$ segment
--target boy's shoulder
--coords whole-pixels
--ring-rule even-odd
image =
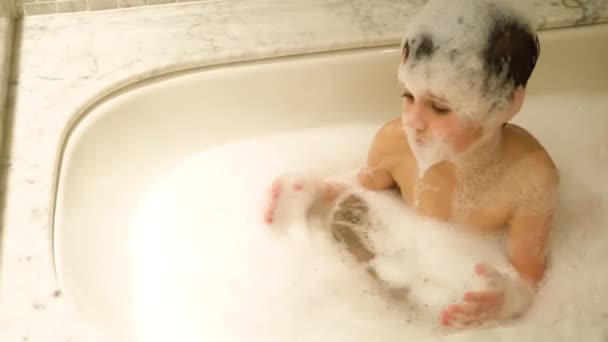
[[[396,118],[385,123],[378,130],[374,139],[374,144],[378,146],[378,152],[389,154],[397,153],[402,154],[405,152],[409,155],[409,147],[403,126],[402,120],[400,118]]]
[[[557,186],[559,182],[559,172],[555,164],[550,155],[538,140],[529,132],[520,126],[513,124],[507,124],[503,129],[503,141],[506,152],[506,156],[511,167],[507,169],[512,172],[523,173],[528,183],[535,184],[538,186]]]
[[[395,143],[403,142],[405,139],[405,133],[402,122],[401,118],[396,118],[383,124],[377,132],[376,137],[381,140],[386,142]]]

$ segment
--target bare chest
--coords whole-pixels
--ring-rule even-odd
[[[512,208],[509,191],[504,186],[497,176],[490,174],[481,174],[473,180],[462,181],[454,171],[448,166],[443,166],[429,169],[422,179],[419,178],[415,168],[405,166],[396,169],[393,176],[399,187],[403,200],[417,212],[422,215],[443,221],[456,223],[470,228],[479,232],[492,232],[502,229],[506,224]]]

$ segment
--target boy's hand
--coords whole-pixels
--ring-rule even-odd
[[[479,325],[487,321],[498,318],[503,310],[505,302],[505,293],[504,286],[505,280],[501,274],[492,267],[479,262],[475,267],[475,274],[483,279],[485,285],[485,289],[477,292],[466,292],[463,297],[464,302],[460,304],[452,305],[441,312],[440,321],[442,325],[451,327],[460,328]]]
[[[292,221],[304,218],[308,210],[312,205],[318,196],[321,185],[321,181],[309,175],[287,173],[280,176],[274,180],[270,189],[267,200],[264,207],[263,218],[264,222],[268,225],[281,226]]]

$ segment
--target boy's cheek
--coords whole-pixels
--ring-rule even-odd
[[[433,134],[435,137],[445,142],[449,142],[454,140],[458,136],[458,132],[457,126],[447,120],[442,122],[437,122],[432,126]]]
[[[436,137],[449,145],[456,152],[460,152],[464,150],[475,141],[478,136],[473,128],[453,125],[454,126],[450,126],[438,127]]]

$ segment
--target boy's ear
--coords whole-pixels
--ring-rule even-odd
[[[522,107],[525,96],[525,88],[522,86],[518,86],[514,91],[512,100],[506,114],[505,121],[506,122],[510,120],[516,115],[518,114]]]
[[[405,41],[404,45],[403,43],[402,54],[402,63],[405,63],[408,57],[409,53],[409,42],[407,41]]]

